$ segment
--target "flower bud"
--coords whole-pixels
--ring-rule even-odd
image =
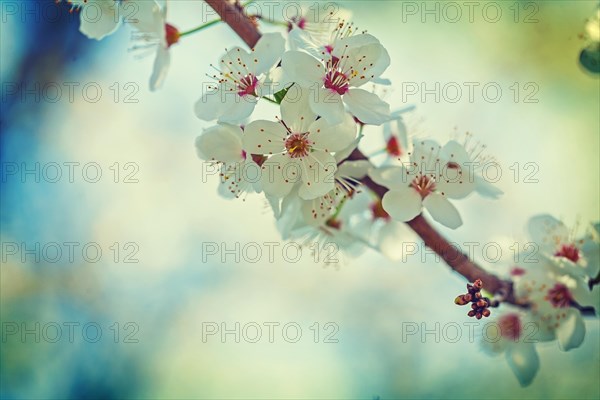
[[[466,299],[466,295],[460,295],[456,297],[454,301],[456,305],[460,305],[462,306],[468,304],[470,300],[468,300]]]

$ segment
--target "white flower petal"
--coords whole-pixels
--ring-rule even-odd
[[[210,91],[205,92],[199,100],[195,103],[194,110],[197,117],[202,120],[207,121],[211,121],[216,119],[223,115],[230,106],[227,103],[227,101],[235,101],[234,94],[230,94],[228,85],[219,85],[217,88]]]
[[[478,176],[475,176],[475,191],[483,197],[493,199],[499,199],[504,193],[504,192],[491,183],[486,180],[482,177]]]
[[[265,194],[277,197],[283,197],[289,194],[294,186],[300,179],[301,170],[298,162],[294,159],[292,159],[286,155],[280,154],[271,157],[263,163],[261,170],[261,183]]]
[[[257,43],[250,55],[250,62],[255,64],[254,65],[253,71],[258,75],[268,72],[280,59],[285,50],[285,40],[280,33],[264,33]]]
[[[247,51],[238,46],[236,46],[224,54],[219,60],[219,66],[221,73],[228,75],[234,79],[238,80],[246,76],[250,73],[256,75],[254,71],[255,65],[254,58],[249,55]]]
[[[302,158],[300,163],[302,166],[302,184],[299,190],[299,196],[307,201],[326,194],[334,189],[335,185],[334,175],[337,169],[337,164],[334,157],[328,153],[320,151],[315,151],[310,153],[307,157]]]
[[[355,73],[351,74],[350,85],[358,87],[380,76],[390,65],[390,57],[385,47],[381,45],[377,39],[368,34],[359,34],[340,40],[334,49],[333,54],[339,58],[343,55],[345,57],[344,66],[344,70],[348,70],[350,66]]]
[[[585,336],[585,325],[579,311],[575,309],[568,309],[566,317],[560,324],[556,330],[556,334],[561,350],[566,351],[579,347],[583,341]]]
[[[421,213],[422,205],[422,200],[420,195],[414,190],[408,187],[406,190],[401,191],[389,190],[384,196],[382,200],[382,205],[385,211],[395,220],[406,222],[411,220]]]
[[[369,175],[374,182],[391,190],[398,191],[408,190],[409,185],[412,180],[412,177],[408,171],[404,167],[390,166],[388,167],[383,167],[370,170]]]
[[[312,111],[319,115],[333,125],[339,124],[344,121],[346,114],[342,100],[342,97],[337,93],[324,88],[315,89],[311,88],[309,95],[309,101]]]
[[[242,129],[238,126],[223,124],[219,124],[204,131],[201,135],[197,137],[195,143],[198,156],[202,159],[209,161],[217,161],[227,163],[243,162],[242,149]]]
[[[350,89],[347,94],[344,95],[343,99],[349,110],[357,119],[366,124],[370,124],[379,125],[389,120],[390,114],[390,108],[389,104],[383,101],[375,94],[362,89]]]
[[[103,1],[95,1],[83,4],[83,8],[80,12],[80,32],[89,38],[99,40],[115,32],[120,25],[121,21],[119,13],[119,5],[115,2],[111,0],[105,0]]]
[[[308,137],[311,142],[314,149],[319,149],[328,152],[335,152],[344,149],[352,143],[356,137],[357,131],[357,124],[349,114],[345,114],[343,122],[339,124],[333,125],[323,118],[316,121],[309,127],[309,133]]]
[[[545,214],[531,217],[528,223],[528,229],[531,239],[539,245],[543,251],[553,254],[557,248],[559,244],[565,244],[568,242],[569,232],[566,226],[560,221],[550,215]]]
[[[150,90],[154,91],[160,88],[163,84],[167,74],[170,63],[170,53],[168,48],[160,46],[158,50],[156,56],[154,63],[153,70],[150,80]]]
[[[436,221],[452,229],[456,229],[462,225],[462,220],[458,211],[446,197],[436,193],[430,193],[423,201],[423,205]]]
[[[256,105],[257,101],[256,97],[248,96],[236,96],[234,101],[230,101],[226,103],[228,107],[224,113],[217,118],[221,122],[225,122],[234,124],[243,122],[247,118],[251,115]]]
[[[297,85],[293,85],[288,91],[282,102],[280,107],[281,111],[281,115],[283,120],[293,133],[302,133],[307,132],[310,125],[316,120],[317,116],[311,109],[309,102],[309,90]]]
[[[320,61],[306,53],[298,51],[287,51],[282,57],[281,65],[284,71],[292,81],[293,81],[304,87],[310,87],[317,83],[322,84],[325,73],[324,67]]]
[[[336,175],[343,177],[349,177],[357,179],[361,179],[366,176],[369,170],[372,166],[370,162],[366,160],[358,160],[356,161],[345,161],[339,165]]]
[[[166,7],[163,7],[155,1],[149,0],[128,0],[122,4],[121,7],[126,18],[126,23],[130,25],[138,31],[147,33],[154,34],[160,39],[164,39],[166,43],[165,29]]]
[[[533,344],[529,343],[515,343],[509,346],[505,354],[508,364],[519,381],[520,385],[523,387],[528,386],[533,380],[539,369],[539,358]]]
[[[245,127],[242,141],[244,150],[252,154],[262,154],[267,155],[281,153],[285,150],[285,146],[286,130],[280,123],[263,120],[258,120],[252,122]]]

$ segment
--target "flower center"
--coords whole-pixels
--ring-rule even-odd
[[[402,155],[402,150],[399,143],[397,138],[395,136],[391,136],[386,145],[386,151],[387,151],[389,155],[398,157]]]
[[[511,340],[516,341],[518,340],[521,334],[521,324],[519,316],[516,314],[507,314],[499,317],[499,322],[500,334],[504,337]]]
[[[305,18],[303,17],[301,17],[297,23],[298,28],[304,30],[306,27],[306,22],[307,22]]]
[[[574,299],[568,288],[563,284],[557,283],[553,288],[549,289],[545,299],[551,303],[555,308],[562,308],[570,306]]]
[[[165,25],[166,39],[167,43],[167,47],[169,47],[174,44],[178,42],[180,38],[180,34],[177,28],[170,24],[166,23]]]
[[[386,221],[390,221],[391,219],[390,215],[383,208],[381,200],[378,200],[377,202],[371,203],[370,208],[374,220],[381,219],[385,220]]]
[[[262,166],[262,164],[266,161],[267,157],[263,155],[255,154],[250,154],[251,158],[258,166]],[[242,157],[245,161],[247,159],[248,155],[246,151],[242,150]]]
[[[333,58],[327,62],[328,71],[325,76],[324,81],[324,87],[341,95],[347,93],[349,89],[349,79],[344,73],[339,70],[339,59],[336,57],[331,57]]]
[[[331,228],[338,230],[340,230],[342,223],[341,221],[332,217],[326,221],[325,225]]]
[[[580,256],[578,248],[574,245],[573,244],[569,245],[565,245],[563,244],[560,248],[554,255],[557,257],[562,257],[567,259],[575,263],[579,260]]]
[[[290,157],[294,158],[298,158],[307,156],[310,150],[311,142],[307,139],[306,134],[295,133],[291,135],[286,139],[285,143],[285,147]]]
[[[420,175],[413,180],[410,185],[413,188],[421,195],[422,199],[426,198],[430,193],[434,192],[436,188],[434,179],[429,177],[425,175]]]
[[[244,96],[249,95],[257,97],[256,90],[258,84],[258,80],[253,74],[249,74],[238,81],[238,95],[243,97]]]

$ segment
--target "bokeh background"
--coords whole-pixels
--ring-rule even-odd
[[[260,196],[232,201],[217,196],[217,176],[206,177],[193,145],[195,137],[210,125],[195,118],[192,106],[201,93],[206,74],[224,48],[243,44],[223,23],[185,38],[172,47],[172,64],[164,89],[152,94],[147,87],[154,57],[143,51],[132,51],[131,32],[126,26],[100,42],[86,39],[78,30],[78,14],[68,14],[69,6],[48,1],[20,1],[15,15],[3,0],[1,34],[2,115],[1,120],[1,238],[3,245],[0,294],[3,335],[0,356],[1,398],[337,398],[599,398],[599,320],[586,319],[587,339],[581,347],[565,354],[554,343],[538,346],[542,366],[532,386],[521,388],[502,357],[492,358],[481,350],[479,333],[472,344],[465,328],[455,344],[431,334],[405,336],[408,323],[434,331],[437,324],[471,322],[452,299],[464,289],[465,280],[430,255],[393,263],[371,250],[358,257],[342,256],[337,268],[315,263],[308,249],[298,263],[287,262],[279,250],[270,263],[263,242],[281,242],[272,214]],[[411,2],[417,13],[400,1],[351,1],[339,3],[353,12],[355,24],[378,37],[389,51],[393,63],[385,75],[394,82],[385,97],[394,110],[413,103],[417,108],[405,119],[412,135],[443,140],[470,131],[504,167],[499,186],[506,194],[495,202],[474,195],[457,203],[465,222],[458,231],[440,230],[457,243],[498,241],[504,247],[502,262],[486,262],[479,251],[475,258],[500,274],[511,264],[510,244],[528,242],[524,227],[530,215],[552,213],[571,226],[599,220],[600,81],[577,65],[579,53],[586,45],[583,26],[598,5],[596,1],[496,2],[484,19],[484,1],[474,10],[472,23],[464,2],[455,2],[464,15],[453,24],[454,12],[443,2]],[[72,263],[65,252],[57,262],[7,254],[7,242],[25,246],[78,242]],[[202,1],[169,1],[169,21],[183,31],[210,20]],[[245,325],[254,322],[264,327],[257,344],[230,334],[224,344],[218,334],[203,339],[203,322]],[[207,256],[202,247],[212,242],[232,248],[254,242],[262,245],[263,257],[258,263]],[[464,90],[459,102],[405,94],[402,86],[409,81],[429,87],[456,81]],[[57,183],[7,173],[8,165],[31,168],[60,163],[63,176]],[[487,101],[477,87],[471,103],[464,82],[495,83],[504,91],[497,102]],[[24,90],[55,82],[64,89],[56,102],[50,92],[37,98]],[[81,165],[97,162],[103,175],[96,184],[83,180]],[[86,262],[80,251],[85,243],[97,243],[103,253],[98,262]],[[296,344],[286,341],[281,329],[285,323],[298,323],[303,334]],[[98,102],[85,101],[80,89],[90,82],[103,89]],[[525,182],[524,163],[536,163],[535,182]],[[63,162],[80,162],[70,183]],[[30,331],[39,323],[39,344],[34,333],[21,337],[23,322]],[[380,128],[367,128],[368,140],[381,140]],[[265,104],[255,115],[272,117],[276,110]],[[529,82],[536,88],[532,103],[524,102]],[[265,322],[278,322],[271,344]],[[54,323],[63,329],[56,344],[44,339],[55,336]],[[89,322],[103,330],[95,343],[95,328],[81,332]],[[285,2],[269,2],[280,18]],[[70,102],[67,82],[79,83]],[[516,81],[521,91],[517,102],[511,89]],[[510,167],[519,162],[520,176],[517,181]],[[324,341],[336,326],[335,344]],[[65,323],[75,323],[72,343]],[[424,9],[440,9],[439,21]],[[306,2],[303,6],[326,7],[326,3]],[[13,94],[14,83],[25,91]],[[498,8],[503,15],[491,23]],[[315,321],[320,335],[315,344]]]

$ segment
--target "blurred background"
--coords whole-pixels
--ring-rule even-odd
[[[102,41],[88,40],[79,31],[79,16],[67,4],[50,1],[2,1],[1,46],[2,110],[1,121],[1,303],[2,337],[0,356],[1,398],[308,398],[599,398],[599,320],[586,319],[587,337],[582,347],[564,354],[555,342],[538,346],[542,366],[532,386],[521,388],[502,356],[493,359],[480,349],[481,332],[470,338],[465,322],[472,322],[453,301],[467,283],[432,256],[421,253],[393,263],[372,250],[356,257],[341,256],[339,265],[326,267],[305,250],[298,262],[290,262],[264,198],[254,195],[235,202],[218,197],[218,176],[208,176],[194,149],[194,138],[210,125],[195,118],[192,105],[200,96],[209,68],[227,47],[244,44],[223,23],[187,37],[171,48],[172,64],[163,89],[153,93],[147,89],[153,61],[152,52],[132,51],[131,30],[125,26]],[[471,15],[463,2],[348,1],[338,3],[352,11],[356,25],[378,37],[390,53],[392,65],[384,75],[394,83],[384,96],[395,110],[412,103],[417,108],[405,118],[410,134],[442,140],[470,131],[501,164],[503,197],[495,202],[475,195],[457,203],[465,224],[456,231],[438,228],[456,243],[495,241],[503,246],[501,261],[490,262],[477,250],[474,258],[501,274],[511,265],[511,243],[527,243],[525,224],[531,215],[549,212],[571,226],[599,220],[600,81],[578,64],[579,53],[587,44],[583,28],[598,6],[596,1],[478,2]],[[202,1],[169,1],[169,22],[184,32],[213,18]],[[254,7],[284,19],[286,2],[259,2]],[[209,253],[217,249],[249,249],[249,257]],[[459,340],[447,340],[454,331],[442,329],[451,322],[463,327]],[[272,117],[277,111],[266,103],[254,115]],[[381,128],[368,127],[368,140],[381,141]],[[424,96],[422,88],[433,89],[437,83],[448,90]],[[300,4],[324,11],[329,5],[312,1]],[[261,259],[252,263],[254,244],[263,251]],[[264,243],[276,243],[272,260]],[[477,82],[471,99],[467,83]],[[452,86],[464,90],[458,100]],[[258,325],[262,336],[254,343]]]

